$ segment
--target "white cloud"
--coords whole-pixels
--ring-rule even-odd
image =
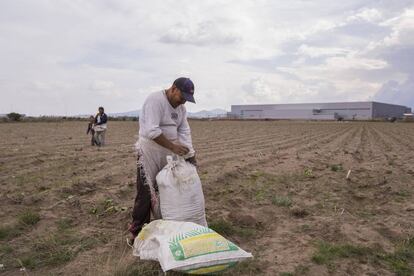
[[[365,21],[374,23],[380,21],[382,18],[382,12],[374,8],[363,8],[363,9],[354,14],[350,16],[346,19],[348,22],[357,21]]]
[[[114,88],[115,86],[115,84],[111,81],[96,80],[92,83],[91,88],[93,90],[109,90]]]
[[[394,80],[391,80],[384,84],[373,97],[374,100],[379,101],[403,105],[410,107],[414,107],[414,77],[411,75],[408,79],[403,82],[399,82]]]
[[[161,37],[161,41],[166,43],[187,44],[198,45],[202,46],[214,44],[232,44],[237,42],[241,39],[237,35],[229,33],[224,32],[216,22],[210,21],[204,21],[206,22],[201,22],[195,25],[189,25],[179,24],[170,29],[165,35]]]
[[[175,78],[184,75],[191,77],[196,83],[196,105],[187,105],[190,111],[219,107],[229,109],[231,104],[263,101],[269,102],[369,99],[388,81],[401,79],[414,72],[408,63],[400,66],[396,61],[407,60],[414,45],[414,7],[412,1],[379,2],[351,0],[342,3],[326,0],[305,1],[299,0],[286,1],[254,0],[227,1],[157,0],[150,1],[116,0],[98,1],[63,0],[58,2],[47,0],[32,1],[24,0],[18,1],[6,0],[1,3],[0,16],[0,113],[15,111],[31,114],[76,114],[94,112],[97,106],[103,105],[108,112],[131,110],[140,108],[147,94],[153,91],[168,87]]]
[[[333,48],[315,47],[309,46],[305,44],[302,44],[298,49],[297,53],[298,55],[302,55],[313,58],[325,56],[342,56],[347,55],[350,51],[350,50],[342,48]]]
[[[381,26],[390,28],[391,32],[382,39],[378,41],[371,41],[368,45],[366,51],[371,51],[389,47],[401,45],[414,46],[414,7],[406,10],[397,16],[391,18],[384,21],[379,24]]]
[[[375,70],[383,69],[387,66],[387,62],[382,60],[375,59],[371,59],[355,56],[349,55],[345,57],[331,57],[326,60],[326,66],[327,70],[333,70],[352,69]]]

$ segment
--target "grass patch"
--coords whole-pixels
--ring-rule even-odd
[[[5,239],[11,238],[15,236],[16,232],[14,228],[10,226],[4,226],[0,227],[0,240],[7,240]]]
[[[267,192],[266,191],[262,189],[263,190],[258,190],[256,193],[254,198],[256,202],[262,202],[266,199],[267,195]]]
[[[246,227],[242,227],[234,225],[230,222],[227,221],[223,219],[216,219],[218,220],[213,220],[209,222],[209,227],[221,235],[225,236],[232,236],[234,235],[246,238],[250,237],[255,235],[256,231],[255,229],[250,228]]]
[[[6,244],[2,245],[0,245],[0,256],[9,254],[13,252],[13,248],[10,246]]]
[[[69,218],[63,218],[59,220],[56,223],[58,230],[63,231],[67,230],[73,227],[73,220]]]
[[[395,194],[400,197],[408,197],[410,196],[410,192],[406,190],[399,190],[401,191],[397,191]]]
[[[219,274],[221,275],[231,276],[238,275],[262,275],[264,271],[263,272],[263,267],[265,267],[259,260],[249,259],[250,260],[243,261],[237,264],[233,267],[227,270],[222,273]]]
[[[141,261],[139,262],[133,262],[126,265],[121,265],[117,266],[113,274],[115,276],[129,276],[144,275],[142,276],[162,275],[162,271],[159,264],[157,262],[147,261]],[[176,272],[172,272],[172,274],[168,273],[170,275],[183,275]]]
[[[80,252],[93,248],[98,242],[96,239],[88,237],[78,237],[75,233],[60,231],[45,237],[36,239],[31,246],[31,252],[24,256],[21,260],[24,267],[32,269],[37,267],[50,266],[56,266],[64,264],[72,260]]]
[[[71,249],[69,245],[75,241],[72,237],[72,239],[64,235],[58,238],[57,235],[51,235],[51,236],[37,240],[32,247],[34,254],[31,254],[22,259],[22,262],[25,267],[33,269],[33,268],[41,266],[52,266],[62,264],[72,260],[76,253]]]
[[[271,200],[272,204],[277,206],[284,207],[288,207],[292,206],[293,202],[292,201],[289,197],[285,196],[273,196]]]
[[[213,230],[222,235],[229,236],[235,234],[235,230],[232,224],[229,222],[222,219],[217,219],[219,220],[213,220],[209,222],[209,228],[213,229]]]
[[[307,224],[304,224],[299,227],[300,231],[307,233],[308,232],[311,230],[311,226]]]
[[[334,260],[340,258],[362,257],[372,253],[372,251],[370,248],[352,245],[348,244],[338,245],[331,244],[324,242],[318,244],[318,249],[317,253],[312,256],[312,261],[318,264],[328,264]]]
[[[393,253],[385,253],[383,250],[366,247],[347,244],[341,244],[337,245],[324,242],[320,242],[316,253],[312,257],[312,261],[321,265],[326,265],[331,269],[335,260],[343,258],[353,258],[365,263],[377,264],[381,263],[387,265],[389,269],[396,273],[399,276],[407,276],[412,275],[413,271],[414,255],[414,238],[410,237],[398,245]]]
[[[337,172],[339,171],[343,171],[343,169],[342,164],[334,164],[330,166],[331,171]]]
[[[20,223],[27,226],[32,226],[36,224],[40,221],[40,215],[30,210],[25,210],[27,211],[24,211],[18,215],[18,219],[19,223]]]
[[[406,276],[412,275],[413,271],[414,255],[414,236],[400,243],[394,253],[385,255],[382,259],[388,264],[397,275]]]
[[[300,276],[305,275],[309,272],[309,268],[303,265],[300,265],[295,268],[294,272],[282,272],[278,275],[281,276]]]
[[[25,231],[37,224],[40,220],[40,215],[30,210],[27,210],[22,212],[17,216],[18,222],[11,225],[5,226],[0,227],[0,240],[6,240],[11,239],[20,235]]]

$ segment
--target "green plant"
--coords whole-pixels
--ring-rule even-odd
[[[224,236],[229,236],[236,235],[241,237],[248,238],[254,236],[256,232],[255,229],[247,227],[241,227],[233,224],[222,219],[217,219],[219,220],[211,220],[209,224],[209,228]]]
[[[307,177],[313,177],[313,172],[311,168],[306,168],[304,171],[304,175]]]
[[[4,240],[12,236],[13,234],[13,228],[9,226],[2,226],[0,229],[0,240]]]
[[[401,191],[397,191],[396,194],[397,196],[404,197],[409,197],[410,195],[409,191],[405,190],[399,190]]]
[[[13,248],[9,245],[5,244],[4,245],[0,245],[0,256],[4,254],[9,254],[13,252]]]
[[[73,227],[72,222],[73,224],[73,220],[69,218],[63,218],[61,219],[56,222],[57,226],[60,231],[64,231]]]
[[[28,226],[37,224],[40,220],[40,215],[30,210],[27,210],[22,212],[18,215],[18,219],[21,224]]]
[[[31,246],[32,249],[30,253],[26,254],[21,260],[24,266],[28,268],[31,268],[47,266],[56,266],[61,265],[70,261],[80,252],[93,248],[97,243],[96,239],[89,237],[80,237],[70,231],[59,231],[59,233],[54,233],[48,236],[36,239]]]
[[[372,253],[371,249],[366,247],[356,246],[348,244],[343,244],[337,245],[331,244],[324,242],[320,242],[318,246],[318,252],[311,257],[313,261],[318,264],[327,264],[333,260],[337,258],[341,258],[358,257],[366,255]]]
[[[223,235],[227,236],[235,234],[235,230],[233,226],[230,222],[226,221],[223,219],[219,219],[215,220],[211,220],[208,227],[219,233]]]
[[[387,254],[381,258],[385,260],[385,261],[392,269],[397,275],[404,276],[408,276],[413,274],[413,269],[412,265],[414,261],[414,237],[410,237],[399,244],[396,249],[394,253],[390,254]]]
[[[331,171],[338,172],[338,171],[342,171],[343,169],[342,164],[335,164],[330,166]]]
[[[341,244],[337,245],[324,242],[318,243],[318,248],[316,253],[312,257],[312,261],[318,264],[323,264],[328,266],[328,268],[333,266],[333,261],[340,258],[356,258],[363,262],[380,263],[384,263],[398,275],[401,276],[407,276],[412,275],[413,271],[412,263],[414,262],[414,237],[409,237],[409,238],[401,242],[393,253],[386,253],[380,249],[373,249],[368,247],[351,245],[349,244]]]
[[[272,204],[277,206],[284,207],[289,207],[293,205],[292,201],[289,197],[285,196],[273,196],[271,202],[272,200]]]

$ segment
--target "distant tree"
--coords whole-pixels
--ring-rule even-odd
[[[18,113],[12,112],[8,114],[7,113],[7,118],[8,116],[9,120],[14,121],[20,121],[20,120],[22,117],[22,115]]]

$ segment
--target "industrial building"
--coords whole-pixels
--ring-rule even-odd
[[[340,119],[349,120],[369,120],[391,118],[403,118],[404,113],[411,113],[411,108],[405,106],[390,104],[375,102],[369,101],[371,102],[347,102],[325,103],[288,104],[276,104],[254,105],[231,105],[231,112],[227,115],[232,118],[253,119],[295,119],[318,120],[336,120]]]

